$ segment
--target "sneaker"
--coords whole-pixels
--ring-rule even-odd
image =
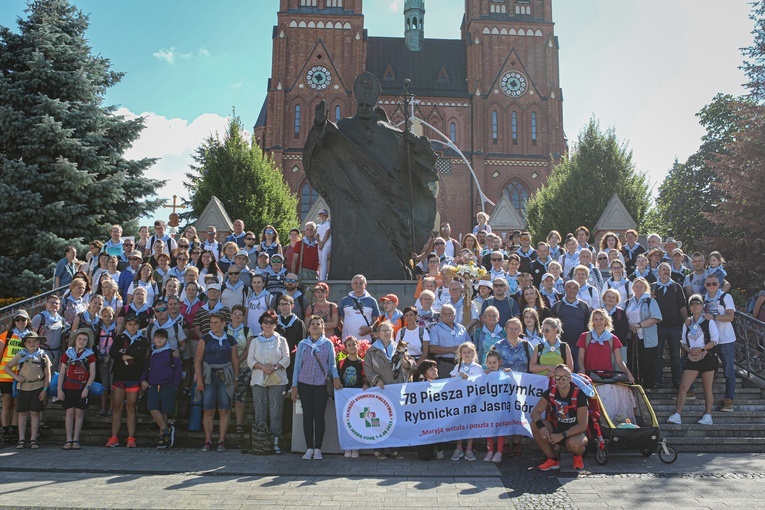
[[[578,470],[584,469],[584,465],[582,456],[580,455],[573,455],[573,469]]]
[[[314,453],[314,449],[311,448],[310,447],[302,457],[303,460],[311,460],[313,457]]]
[[[381,450],[375,450],[374,453],[375,458],[379,460],[385,460],[387,459],[387,455]]]
[[[314,451],[313,459],[316,460],[323,460],[323,456],[321,451],[322,450],[317,448]]]
[[[708,414],[704,414],[701,419],[697,421],[698,424],[707,425],[713,425],[712,415]]]
[[[494,455],[494,452],[490,450],[489,450],[484,458],[484,462],[491,462],[492,459]]]
[[[451,461],[455,461],[459,460],[464,457],[464,452],[460,449],[455,449],[451,457]]]
[[[477,460],[475,455],[473,451],[471,450],[467,450],[464,456],[465,460],[472,462]]]
[[[169,427],[169,435],[167,443],[168,447],[168,448],[172,448],[174,445],[175,434],[176,430],[174,425],[171,424]]]
[[[442,450],[436,449],[435,454],[436,461],[437,460],[442,460],[445,458],[444,451]]]
[[[282,454],[282,450],[281,450],[279,445],[275,443],[273,446],[275,455],[280,455]]]
[[[137,446],[136,440],[134,437],[130,436],[127,440],[127,448],[136,448]]]
[[[559,461],[556,460],[552,458],[548,458],[544,463],[538,466],[538,470],[542,471],[557,470],[559,469]]]
[[[720,411],[725,412],[732,412],[734,409],[734,403],[732,399],[725,398],[723,401],[723,405],[721,406]]]
[[[206,441],[203,445],[201,451],[205,452],[209,452],[211,450],[212,444],[210,441]]]
[[[353,450],[352,449],[351,458],[359,458],[359,450]]]
[[[111,448],[119,446],[119,441],[117,436],[111,436],[107,442],[105,446],[109,448]]]
[[[160,438],[158,444],[156,448],[159,449],[166,449],[167,447],[167,438],[164,434],[160,436]]]
[[[217,446],[216,451],[219,452],[225,452],[226,450],[225,443],[222,441],[220,441]]]
[[[498,452],[495,453],[491,460],[493,463],[498,464],[502,462],[503,457],[503,453],[498,451]]]
[[[346,450],[344,453],[344,457],[346,458],[350,458],[351,456],[352,451],[350,450]]]
[[[682,424],[682,422],[681,417],[679,413],[674,413],[668,418],[667,422],[671,424],[678,424],[678,425]]]
[[[514,443],[512,449],[512,454],[517,457],[522,455],[521,443]]]

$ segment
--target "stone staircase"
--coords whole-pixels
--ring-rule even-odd
[[[765,453],[765,390],[740,377],[737,378],[735,408],[734,412],[718,412],[724,392],[724,378],[719,370],[713,384],[715,402],[712,415],[714,426],[700,425],[695,422],[704,414],[704,399],[700,378],[692,387],[697,398],[687,400],[682,414],[683,425],[667,424],[668,417],[675,412],[677,390],[671,388],[671,373],[669,367],[664,368],[664,382],[661,388],[646,391],[660,425],[661,435],[667,438],[667,443],[679,452],[732,452]]]

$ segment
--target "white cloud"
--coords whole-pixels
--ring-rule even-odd
[[[205,48],[203,47],[199,49],[198,54],[201,57],[209,57],[210,55],[209,51]]]
[[[172,47],[168,49],[164,48],[152,54],[154,57],[167,62],[173,64],[175,60],[175,49],[176,48]]]
[[[237,82],[232,84],[230,87],[233,89],[241,89],[243,86],[243,80],[242,82],[241,80]]]
[[[395,12],[398,12],[402,10],[402,5],[403,7],[404,0],[389,0],[388,4],[390,9]]]
[[[150,112],[136,114],[125,108],[119,108],[116,113],[129,119],[145,117],[145,127],[140,137],[125,154],[127,159],[160,158],[146,173],[147,177],[167,181],[166,185],[158,191],[158,195],[172,202],[172,196],[187,197],[187,192],[183,184],[185,175],[193,161],[192,155],[196,148],[209,136],[218,133],[222,136],[226,128],[228,119],[219,115],[210,113],[203,114],[191,121],[179,118],[169,118]],[[154,217],[167,220],[170,209],[155,210]]]

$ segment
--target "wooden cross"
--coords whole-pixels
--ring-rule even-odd
[[[171,208],[173,214],[176,213],[176,209],[184,209],[187,207],[184,205],[177,204],[177,195],[173,195],[173,204],[171,205],[164,205],[163,207],[167,208]]]

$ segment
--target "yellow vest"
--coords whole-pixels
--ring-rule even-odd
[[[22,341],[17,335],[13,334],[13,328],[2,335],[2,339],[5,343],[5,348],[2,357],[0,360],[0,383],[7,382],[12,383],[14,379],[5,372],[5,367],[8,363],[18,352],[24,348]],[[12,370],[17,371],[17,366]],[[10,341],[8,338],[10,335]]]

